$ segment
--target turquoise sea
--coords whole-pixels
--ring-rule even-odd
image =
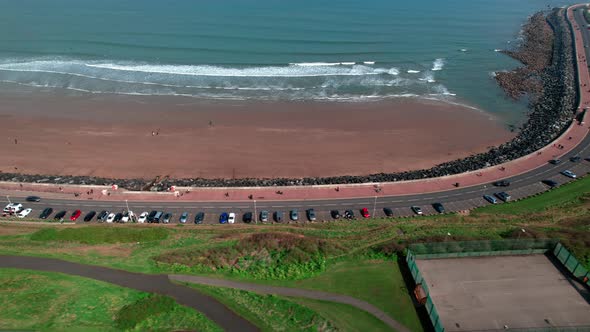
[[[492,78],[494,72],[512,68],[518,64],[497,51],[518,44],[521,24],[534,12],[556,6],[562,6],[573,1],[507,0],[424,0],[406,1],[384,0],[298,0],[195,0],[156,1],[152,0],[28,0],[10,1],[0,1],[0,81],[10,85],[65,89],[70,93],[107,93],[141,95],[179,95],[214,99],[358,101],[419,96],[467,103],[488,111],[506,114],[524,110],[524,103],[516,104],[506,99]]]

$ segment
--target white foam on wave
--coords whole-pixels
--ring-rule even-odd
[[[407,73],[411,74],[420,73],[420,71],[418,70],[407,70]]]
[[[499,49],[494,49],[494,52],[500,52],[503,50]]]
[[[375,61],[363,61],[363,64],[370,65],[374,65],[375,63]]]
[[[462,48],[458,50],[462,52],[467,52],[467,49],[463,48]]]
[[[385,74],[396,75],[400,74],[397,68],[375,68],[350,62],[336,65],[332,63],[312,63],[277,66],[243,67],[229,67],[210,65],[170,65],[102,62],[94,61],[86,62],[74,60],[33,60],[17,62],[0,63],[0,70],[52,72],[75,75],[87,75],[90,70],[106,70],[100,76],[115,72],[194,76],[231,77],[307,77],[330,76],[356,76]]]
[[[374,75],[389,71],[389,69],[375,69],[362,65],[342,66],[340,65],[336,66],[331,64],[325,65],[300,65],[280,66],[248,67],[238,68],[207,65],[122,65],[109,63],[111,64],[85,64],[89,67],[120,71],[176,75],[195,76],[236,77],[306,77],[329,76],[353,76]]]
[[[434,78],[434,77],[433,73],[429,72],[427,72],[423,74],[422,77],[419,78],[420,81],[424,81],[429,83],[433,83],[436,82]]]
[[[443,58],[437,58],[433,63],[432,69],[430,69],[434,71],[438,71],[442,70],[445,64],[445,62]]]

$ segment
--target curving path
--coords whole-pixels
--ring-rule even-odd
[[[169,275],[169,278],[173,280],[218,287],[233,288],[263,294],[270,294],[294,297],[307,298],[317,300],[334,302],[346,304],[368,312],[376,317],[395,330],[402,332],[409,332],[410,330],[400,323],[395,320],[378,308],[362,300],[350,296],[313,290],[295,288],[271,286],[242,282],[220,279],[199,276],[181,275]]]
[[[170,282],[171,280],[194,283],[212,286],[234,288],[264,294],[274,294],[286,296],[299,297],[347,304],[370,313],[398,332],[410,332],[407,328],[376,307],[364,301],[349,296],[312,290],[269,286],[204,277],[183,275],[154,275],[135,273],[103,267],[75,263],[57,259],[23,256],[0,255],[0,268],[13,268],[56,272],[80,276],[102,281],[137,290],[167,295],[175,299],[178,303],[195,309],[203,314],[227,331],[258,331],[257,327],[252,324],[229,309],[215,299],[188,287]]]
[[[45,271],[62,273],[90,278],[141,291],[162,294],[172,297],[180,304],[193,308],[202,313],[226,331],[246,331],[251,332],[258,331],[257,327],[232,311],[216,300],[188,287],[172,283],[166,275],[152,275],[129,272],[96,266],[79,264],[61,260],[46,258],[19,256],[8,256],[0,255],[0,267],[7,268],[14,268]]]

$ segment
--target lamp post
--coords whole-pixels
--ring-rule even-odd
[[[254,200],[254,219],[256,224],[258,223],[257,210],[256,204],[256,200]]]
[[[8,194],[6,197],[8,201],[9,204],[12,204],[10,200]]]
[[[127,209],[127,213],[129,213],[129,209],[128,200],[125,200],[126,205]]]
[[[526,233],[525,229],[523,228],[522,227],[521,232],[518,233],[517,239],[519,239],[522,233]]]
[[[375,218],[376,214],[376,208],[377,196],[374,197],[373,213],[373,218]]]

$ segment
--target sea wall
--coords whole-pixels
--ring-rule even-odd
[[[554,9],[546,17],[553,31],[552,50],[541,60],[535,58],[535,54],[544,44],[544,40],[550,37],[547,29],[535,29],[542,24],[542,17],[535,16],[527,23],[533,27],[525,30],[523,46],[518,51],[506,53],[526,63],[524,75],[535,82],[535,91],[513,85],[518,91],[508,94],[517,97],[523,93],[535,92],[535,98],[531,98],[528,121],[519,128],[519,134],[509,142],[493,148],[486,152],[440,164],[432,168],[396,173],[382,173],[363,176],[349,176],[291,179],[286,178],[266,179],[204,179],[200,178],[186,179],[134,179],[128,180],[73,176],[26,175],[10,173],[0,173],[0,181],[108,185],[116,183],[121,187],[133,190],[146,190],[159,191],[166,190],[170,185],[183,186],[210,187],[275,186],[314,185],[374,182],[389,182],[438,177],[472,171],[500,164],[529,154],[549,144],[563,132],[574,118],[577,96],[574,55],[572,33],[566,18],[564,9]]]

